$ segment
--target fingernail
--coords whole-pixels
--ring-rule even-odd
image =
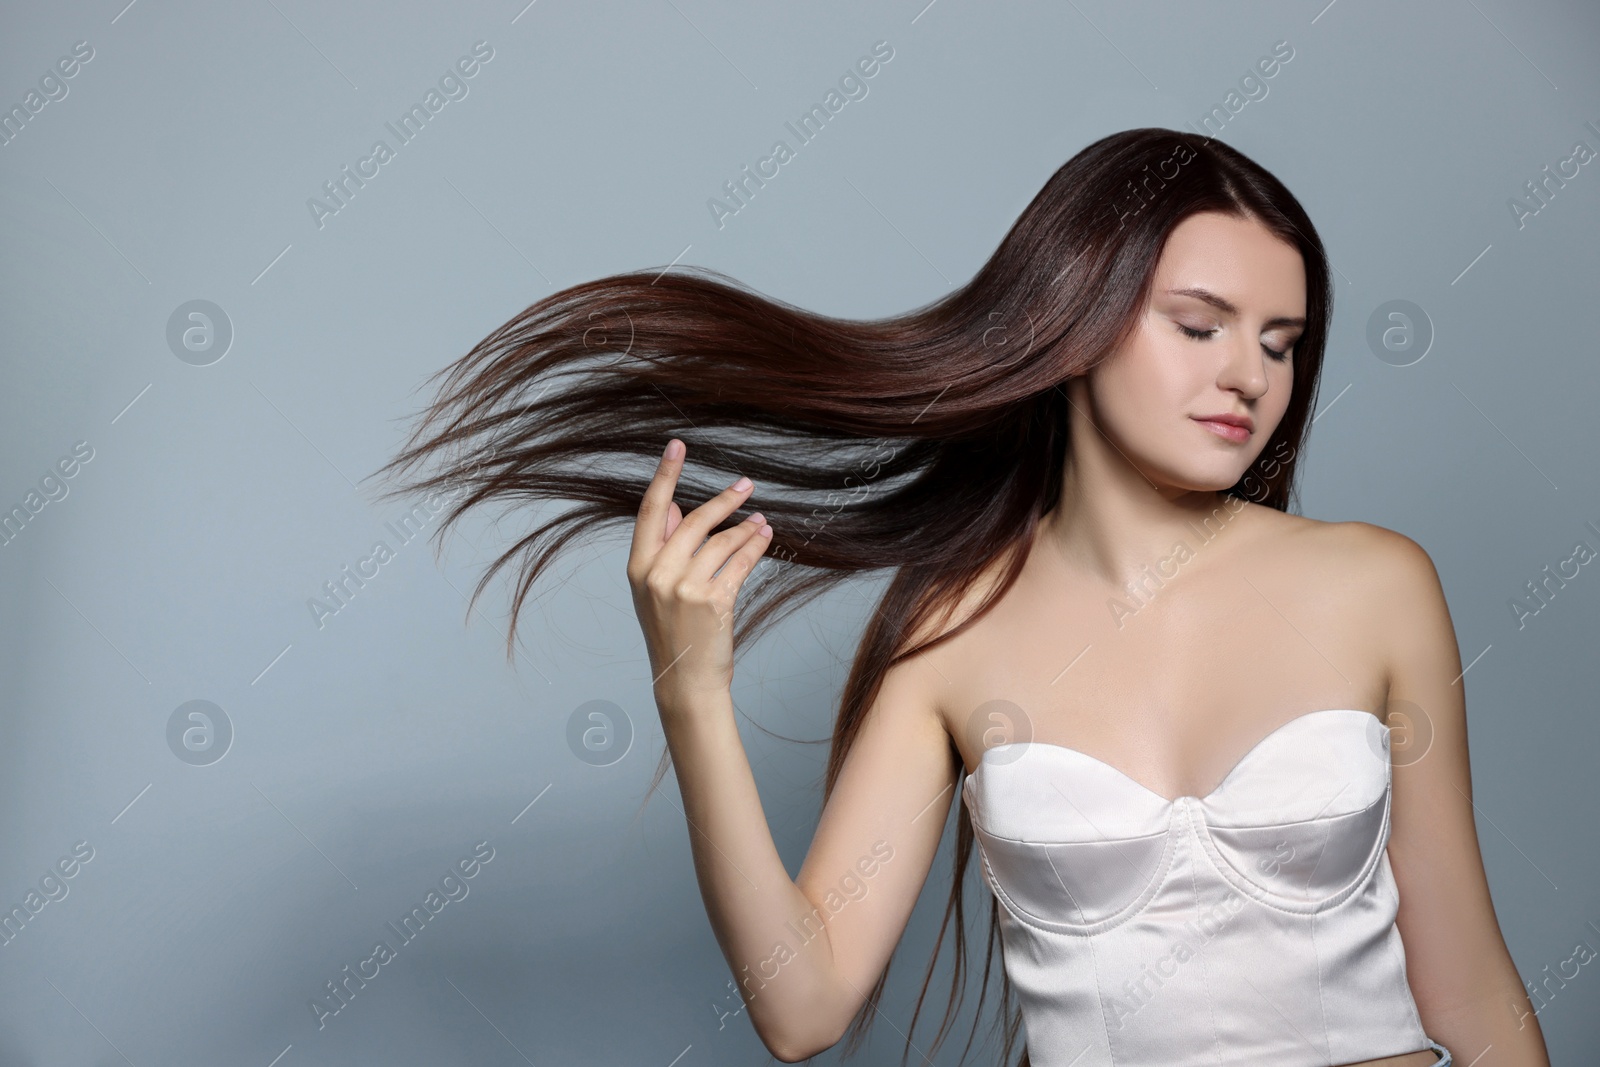
[[[684,444],[679,440],[674,438],[668,442],[664,452],[664,457],[669,460],[673,460],[682,456],[685,448]]]
[[[758,524],[764,521],[763,513],[757,512],[751,515],[746,521],[752,522]]]
[[[742,491],[750,488],[753,484],[748,477],[742,476],[730,487],[735,490]]]

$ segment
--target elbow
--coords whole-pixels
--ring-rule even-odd
[[[752,1000],[748,1017],[759,1039],[773,1057],[782,1063],[800,1063],[826,1052],[842,1041],[861,1005],[848,983],[813,973],[799,982],[792,982],[780,998],[768,997]]]
[[[775,1059],[783,1063],[796,1063],[810,1058],[810,1055],[800,1051],[792,1050],[787,1046],[766,1043],[769,1054]]]
[[[811,1059],[833,1047],[839,1041],[839,1035],[828,1036],[815,1033],[776,1033],[758,1029],[758,1036],[771,1055],[782,1063],[796,1063]]]
[[[824,1045],[820,1047],[789,1044],[779,1044],[764,1042],[770,1054],[777,1060],[783,1063],[798,1063],[812,1058],[827,1050],[831,1045]]]

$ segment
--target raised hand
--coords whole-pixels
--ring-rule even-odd
[[[668,443],[657,470],[643,496],[635,526],[627,571],[636,611],[647,645],[657,703],[676,703],[677,698],[731,690],[733,669],[732,614],[738,591],[770,543],[772,530],[758,511],[740,524],[712,535],[711,531],[740,507],[754,486],[744,477],[685,516],[672,498],[687,449],[676,437]]]

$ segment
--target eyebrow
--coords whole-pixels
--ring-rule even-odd
[[[1189,287],[1185,288],[1165,290],[1168,294],[1193,297],[1203,301],[1230,315],[1236,315],[1240,312],[1235,305],[1225,298],[1202,287]],[[1305,327],[1305,319],[1301,317],[1291,317],[1279,316],[1267,320],[1262,324],[1266,328],[1282,326]]]

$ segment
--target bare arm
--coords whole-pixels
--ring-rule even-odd
[[[1404,945],[1409,982],[1427,1033],[1450,1048],[1457,1062],[1485,1067],[1548,1067],[1549,1061],[1538,1022],[1498,926],[1479,848],[1473,809],[1461,659],[1444,594],[1431,559],[1419,545],[1400,534],[1363,523],[1375,589],[1383,608],[1374,616],[1389,651],[1389,710],[1393,740],[1393,811],[1388,854],[1401,899],[1397,921]]]
[[[709,919],[761,1041],[784,1063],[808,1058],[836,1043],[884,969],[925,880],[950,807],[956,765],[914,659],[891,669],[850,751],[797,880],[790,879],[773,841],[735,721],[731,692],[731,611],[737,589],[766,545],[756,522],[704,538],[744,500],[745,491],[730,490],[683,518],[670,496],[683,460],[665,457],[641,507],[628,573],[651,654],[655,694],[680,787],[696,872]]]

